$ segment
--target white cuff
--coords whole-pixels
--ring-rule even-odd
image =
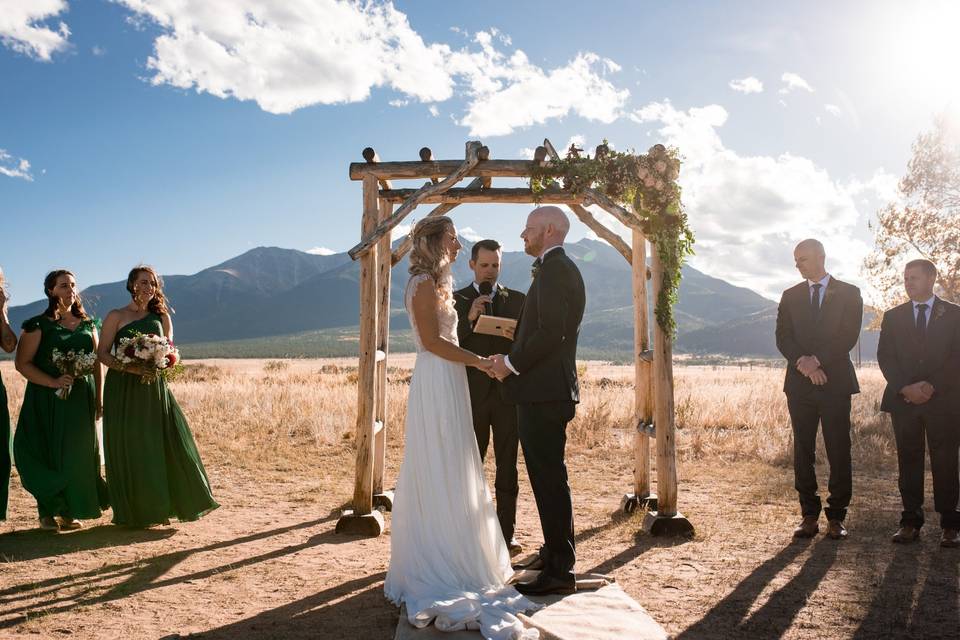
[[[510,364],[509,356],[505,356],[504,358],[504,362],[508,369],[515,375],[520,375],[518,371],[513,367],[511,363]]]

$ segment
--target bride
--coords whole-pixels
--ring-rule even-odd
[[[450,267],[461,247],[452,221],[445,216],[422,219],[414,228],[405,301],[418,353],[408,396],[404,456],[396,487],[391,528],[391,560],[385,583],[385,595],[396,605],[406,604],[408,621],[420,629],[433,622],[439,630],[479,629],[486,640],[538,639],[538,630],[525,628],[515,614],[540,608],[505,583],[513,573],[484,475],[473,429],[465,365],[488,371],[492,362],[458,346]]]

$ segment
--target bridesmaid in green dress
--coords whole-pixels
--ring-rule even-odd
[[[0,379],[0,521],[5,520],[7,511],[9,483],[11,468],[11,437],[7,395],[1,376]],[[5,280],[2,269],[0,269],[0,347],[7,353],[13,352],[17,344],[17,337],[9,325],[8,312],[8,299],[5,284]]]
[[[96,324],[84,311],[73,274],[64,270],[50,272],[43,283],[48,300],[48,308],[44,313],[25,321],[16,355],[16,369],[28,380],[14,438],[14,459],[24,488],[34,496],[37,502],[41,528],[48,530],[67,530],[81,528],[80,519],[96,519],[108,505],[106,487],[100,473],[100,460],[95,421],[102,410],[102,371],[98,365],[95,374],[76,378],[60,374],[52,361],[53,349],[95,352],[98,338]],[[72,389],[66,399],[56,397],[55,390],[68,387]]]
[[[138,334],[162,334],[173,340],[173,329],[160,278],[152,268],[141,265],[133,269],[128,276],[127,288],[132,298],[130,305],[109,312],[104,321],[102,340],[98,352],[100,359],[109,369],[105,381],[104,440],[106,472],[115,524],[141,528],[159,524],[168,524],[171,516],[181,521],[194,521],[219,506],[214,500],[206,473],[185,417],[163,378],[144,385],[139,378],[147,371],[138,365],[124,365],[111,353],[122,338]]]

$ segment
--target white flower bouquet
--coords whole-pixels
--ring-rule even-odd
[[[71,350],[64,352],[54,348],[51,357],[53,363],[62,375],[69,375],[76,378],[88,375],[94,372],[97,359],[96,353],[89,351],[81,351]],[[69,386],[58,388],[54,394],[61,399],[68,399],[73,385]]]
[[[148,372],[141,375],[141,384],[151,384],[161,377],[169,380],[178,373],[182,368],[180,364],[180,353],[171,340],[162,335],[137,333],[130,337],[122,338],[119,342],[116,354],[117,359],[125,365],[130,364],[137,365]]]

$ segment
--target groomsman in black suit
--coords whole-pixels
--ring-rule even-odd
[[[803,519],[794,532],[794,537],[809,538],[819,533],[818,519],[822,508],[815,470],[816,435],[821,424],[830,471],[827,506],[828,534],[832,539],[845,539],[849,533],[843,523],[852,494],[852,476],[850,430],[851,395],[859,392],[858,380],[848,352],[857,344],[862,323],[862,300],[859,288],[831,277],[825,270],[825,252],[822,244],[813,238],[798,243],[794,251],[795,264],[804,281],[784,292],[779,305],[776,327],[776,345],[787,361],[784,387],[793,429],[795,487],[798,492]]]
[[[569,229],[569,220],[559,207],[545,206],[531,211],[522,235],[526,253],[537,258],[533,265],[533,278],[512,347],[506,356],[494,356],[494,374],[505,381],[509,399],[517,404],[521,445],[543,530],[544,544],[534,559],[516,568],[541,570],[535,581],[517,583],[516,588],[525,595],[575,592],[575,546],[572,503],[565,460],[566,426],[574,416],[579,397],[576,363],[577,341],[585,305],[585,290],[581,274],[562,246]]]
[[[909,262],[904,269],[904,284],[909,301],[886,312],[883,317],[877,355],[879,364],[887,383],[880,409],[891,414],[898,452],[899,485],[903,506],[899,528],[892,538],[894,542],[903,543],[915,541],[924,522],[924,439],[930,452],[935,508],[939,514],[942,531],[940,545],[946,547],[960,546],[960,513],[957,509],[960,492],[958,476],[958,450],[960,446],[960,307],[933,295],[938,270],[932,262],[920,259]]]
[[[473,414],[473,423],[481,458],[485,457],[489,445],[491,430],[493,434],[493,449],[496,463],[495,490],[497,515],[503,535],[512,556],[519,554],[523,549],[514,537],[517,501],[519,491],[517,465],[519,440],[516,407],[504,399],[501,382],[474,367],[467,367],[467,376]],[[518,319],[524,304],[525,294],[505,287],[498,282],[501,266],[502,253],[500,243],[486,238],[473,244],[469,265],[475,275],[473,283],[454,293],[455,307],[458,314],[458,338],[460,346],[482,356],[509,352],[512,345],[512,337],[503,337],[473,332],[477,321],[481,314]]]

